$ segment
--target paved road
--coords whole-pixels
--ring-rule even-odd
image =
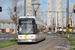
[[[46,40],[43,41],[36,44],[20,44],[20,45],[17,44],[18,45],[10,46],[10,47],[2,48],[2,49],[0,49],[0,50],[69,50],[68,48],[65,48],[70,45],[69,41],[65,39],[66,38],[58,37],[58,36],[48,36],[46,37]],[[66,46],[66,47],[65,46]]]
[[[0,42],[3,42],[8,41],[14,39],[15,39],[15,34],[0,34]],[[16,37],[17,39],[17,34]]]
[[[0,42],[3,42],[15,39],[15,34],[0,34]],[[70,35],[70,38],[75,38],[75,35]],[[17,36],[16,34],[16,38],[17,40]],[[53,36],[48,36],[51,37]]]

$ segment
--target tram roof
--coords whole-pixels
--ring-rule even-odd
[[[21,19],[26,18],[33,18],[37,21],[44,22],[41,18],[33,16],[20,16],[19,19],[23,18]],[[41,22],[41,24],[42,24],[42,23]]]
[[[20,16],[19,19],[22,18],[34,18],[35,20],[35,16]]]
[[[24,18],[35,18],[33,19],[37,20],[44,22],[43,21],[41,18],[33,16],[20,16],[19,19]]]

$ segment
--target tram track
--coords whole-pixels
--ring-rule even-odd
[[[1,50],[64,50],[61,48],[65,45],[66,39],[65,39],[61,37],[59,38],[60,37],[56,37],[50,38],[52,37],[47,37],[47,39],[43,41],[39,42],[35,44],[21,44],[17,45],[19,44],[12,46],[7,47],[4,49]],[[54,48],[57,46],[63,46],[60,48]]]
[[[35,45],[27,46],[28,47],[22,48],[18,50],[23,50],[23,49],[32,50],[41,47],[41,45],[44,46],[46,44],[50,42],[49,40],[45,42],[45,41],[43,41],[33,45]],[[51,41],[53,41],[51,40]],[[34,47],[35,47],[35,48]],[[30,49],[29,49],[30,48]]]
[[[52,47],[54,47],[57,42],[51,45],[49,45],[51,46],[46,49],[44,50],[48,50]]]
[[[66,42],[65,38],[64,40],[63,38],[63,43],[61,47],[57,49],[60,50],[61,50],[62,46],[63,48]]]
[[[42,43],[38,44],[39,45],[34,48],[35,49],[40,47],[40,48],[45,46],[49,44],[48,43],[52,42],[54,40],[52,39],[50,40],[45,41],[47,40],[44,41],[45,43],[40,44]]]
[[[28,46],[28,48],[18,49],[21,50],[25,49],[29,50],[35,50],[33,49],[39,50],[44,50],[44,49],[47,50],[47,46],[49,46],[51,44],[56,45],[54,44],[53,44],[56,40],[55,41],[55,37],[54,39],[49,39],[51,40],[47,39],[47,41],[45,40],[44,42],[37,44],[34,46],[35,45],[31,46]],[[57,42],[58,42],[57,40],[56,44]],[[45,48],[46,46],[46,49]],[[29,48],[30,48],[31,49],[29,49]],[[38,49],[36,49],[36,48],[37,48]]]
[[[27,45],[20,45],[14,48],[8,50],[15,50],[25,47],[29,46]]]
[[[23,47],[29,46],[31,44],[23,45],[17,45],[19,44],[12,46],[6,48],[0,49],[1,50],[15,50],[19,49]]]
[[[60,41],[56,40],[54,44],[51,45],[47,48],[44,50],[50,50],[52,49],[49,49],[53,47],[54,49],[55,45],[57,45],[59,42],[61,45]]]
[[[56,44],[53,42],[58,41],[54,39],[50,41],[49,40],[49,45],[48,43],[43,46],[44,48],[46,46],[48,47],[44,49],[47,50],[48,50],[48,48],[51,48],[47,46],[51,46],[54,46]],[[53,45],[53,43],[54,43],[54,44]],[[50,44],[51,44],[52,45],[50,45]],[[43,49],[42,48],[42,50],[43,50]]]
[[[18,48],[14,48],[13,50],[17,50],[21,48],[23,48],[28,46],[30,45],[22,45],[24,46],[20,45]]]

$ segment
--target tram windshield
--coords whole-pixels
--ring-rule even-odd
[[[34,33],[34,19],[20,19],[19,22],[19,33]]]

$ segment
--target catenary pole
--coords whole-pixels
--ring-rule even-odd
[[[26,0],[24,0],[24,16],[26,16]]]
[[[69,15],[69,0],[67,0],[67,23],[66,27],[68,25]],[[69,33],[68,30],[68,26],[67,28],[67,32],[66,30],[67,34]]]

